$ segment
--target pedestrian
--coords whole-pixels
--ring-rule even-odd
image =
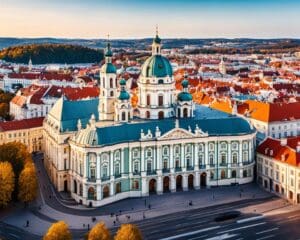
[[[90,225],[88,223],[87,227],[88,225],[88,231],[90,229]]]
[[[26,227],[29,227],[29,220],[27,220],[26,223]]]
[[[242,198],[242,192],[240,192],[240,198]]]
[[[116,221],[113,221],[114,227],[116,225]]]
[[[151,209],[151,204],[149,204],[148,207],[148,209]]]
[[[83,228],[85,228],[85,224],[83,224]]]
[[[146,202],[146,198],[144,201],[145,204],[145,208],[147,206]]]
[[[145,213],[144,211],[143,213],[143,219],[145,219],[146,218]]]

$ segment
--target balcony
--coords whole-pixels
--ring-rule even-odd
[[[199,165],[200,170],[201,169],[205,169],[206,167],[206,165]]]
[[[121,176],[121,174],[119,172],[118,174],[114,174],[115,179],[116,178],[120,178]]]
[[[194,166],[187,166],[187,171],[193,171],[194,170]]]
[[[140,171],[133,171],[133,175],[140,175]]]
[[[170,171],[170,169],[168,168],[163,168],[162,171],[164,173],[169,173]]]
[[[175,171],[178,172],[182,171],[182,168],[181,167],[177,167],[176,166]]]
[[[88,182],[96,182],[96,178],[88,178]]]
[[[224,162],[219,164],[221,165],[219,166],[223,167],[227,167],[228,165],[229,164],[225,162],[224,164]]]
[[[147,175],[156,175],[156,171],[152,170],[147,170]]]
[[[110,177],[108,176],[102,176],[101,179],[102,181],[106,181],[110,180]]]

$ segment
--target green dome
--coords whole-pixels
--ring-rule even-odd
[[[130,99],[130,95],[127,91],[123,90],[120,92],[119,98],[117,99],[122,100],[129,100]]]
[[[105,63],[101,68],[101,72],[104,73],[114,73],[114,74],[116,73],[116,69],[115,66],[111,63]]]
[[[192,101],[192,95],[190,93],[186,92],[182,92],[180,93],[179,93],[177,98],[179,102],[180,101]]]
[[[126,85],[126,80],[125,79],[121,79],[119,82],[120,85]]]
[[[188,80],[186,79],[184,79],[181,84],[183,88],[187,88],[189,84]]]
[[[168,59],[160,55],[153,55],[147,59],[143,65],[141,69],[141,75],[145,77],[161,77],[172,76],[173,74],[172,66],[171,65]]]

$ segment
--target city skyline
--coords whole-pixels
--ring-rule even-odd
[[[138,1],[134,0],[126,1],[102,1],[88,0],[83,2],[78,0],[61,2],[55,0],[50,2],[33,0],[22,1],[18,0],[0,0],[3,10],[0,16],[0,37],[33,37],[86,38],[106,38],[108,32],[112,39],[123,38],[130,39],[152,37],[155,32],[155,26],[158,25],[161,37],[166,38],[281,38],[300,38],[297,24],[300,20],[298,12],[300,8],[300,3],[294,0],[284,1],[280,0],[246,1],[231,0],[225,1],[218,0],[208,1],[194,1],[190,0],[184,1],[172,1],[168,0],[161,2],[156,0],[150,1]]]

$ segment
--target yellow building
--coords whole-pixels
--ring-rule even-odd
[[[39,117],[41,118],[36,118],[4,122],[0,122],[0,144],[16,141],[16,142],[20,142],[24,144],[28,147],[28,151],[30,152],[34,152],[39,151],[42,149],[42,133],[43,117]]]

